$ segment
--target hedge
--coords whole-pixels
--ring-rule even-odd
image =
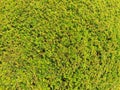
[[[0,90],[120,90],[120,0],[0,0]]]

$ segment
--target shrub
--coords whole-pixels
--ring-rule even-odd
[[[119,90],[120,80],[120,20],[120,4],[119,0],[1,0],[0,3],[0,88],[3,90],[65,90]]]

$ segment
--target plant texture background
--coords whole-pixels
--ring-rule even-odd
[[[0,0],[0,90],[120,90],[120,0]]]

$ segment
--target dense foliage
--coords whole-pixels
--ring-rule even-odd
[[[0,90],[120,90],[120,0],[0,0]]]

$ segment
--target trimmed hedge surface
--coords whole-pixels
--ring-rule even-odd
[[[0,90],[120,90],[120,0],[0,0]]]

